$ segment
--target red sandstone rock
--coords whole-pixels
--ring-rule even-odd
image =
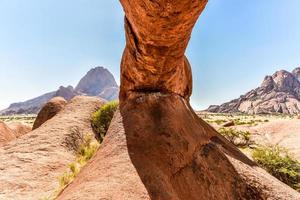
[[[101,199],[124,200],[195,200],[203,199],[212,200],[248,200],[275,199],[289,200],[300,199],[300,194],[279,181],[257,166],[228,141],[195,114],[191,108],[188,101],[192,88],[192,80],[190,67],[184,53],[190,37],[193,26],[207,2],[206,0],[158,0],[154,1],[136,0],[120,0],[125,10],[126,48],[122,59],[121,72],[120,111],[116,113],[105,139],[95,157],[83,169],[78,176],[59,196],[57,200],[97,200]]]
[[[64,108],[67,103],[67,102],[64,98],[60,97],[56,97],[52,99],[41,109],[35,121],[33,126],[33,130],[38,128],[45,122],[53,117]]]
[[[188,61],[184,54],[191,35],[192,29],[197,19],[207,3],[207,0],[192,1],[188,0],[165,1],[165,0],[154,1],[132,0],[121,0],[126,15],[125,19],[126,41],[126,46],[121,65],[121,89],[120,98],[126,98],[127,93],[131,91],[154,92],[174,93],[188,99],[192,91],[192,82],[191,69]]]
[[[59,186],[59,178],[69,168],[69,164],[74,162],[77,156],[77,152],[73,149],[82,142],[83,135],[91,135],[93,132],[90,121],[92,113],[103,104],[98,98],[77,96],[70,101],[63,110],[45,123],[39,128],[13,141],[9,142],[0,148],[0,200],[28,200],[51,199],[56,193]]]
[[[6,143],[12,140],[16,139],[16,137],[13,131],[13,130],[10,129],[5,123],[0,121],[0,146],[1,146]]]
[[[16,122],[7,124],[3,122],[0,121],[0,146],[2,146],[7,143],[31,131],[31,128],[27,126],[22,124],[23,123]]]
[[[116,113],[108,133],[95,157],[91,161],[80,173],[73,183],[67,187],[57,200],[96,200],[100,199],[125,200],[197,200],[201,199],[214,200],[237,200],[241,199],[250,200],[266,199],[287,200],[300,199],[300,194],[267,173],[250,160],[206,123],[195,115],[187,102],[177,95],[166,95],[158,93],[154,94],[137,94],[120,105],[120,112]]]
[[[14,123],[9,123],[8,125],[10,129],[14,132],[14,134],[16,137],[17,138],[28,133],[32,130],[32,128],[19,122],[12,122]]]

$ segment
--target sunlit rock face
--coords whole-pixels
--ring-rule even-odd
[[[249,114],[269,114],[278,113],[295,115],[296,114],[300,114],[300,68],[297,68],[291,72],[286,71],[282,70],[276,72],[271,76],[266,76],[260,87],[254,89],[243,95],[239,98],[223,104],[219,106],[214,105],[209,107],[206,111],[213,112],[227,113],[236,112],[241,112]]]
[[[121,65],[121,99],[126,97],[126,93],[131,91],[152,92],[174,93],[188,99],[192,91],[192,78],[190,65],[184,54],[191,35],[192,29],[196,21],[206,5],[207,0],[189,1],[191,0],[181,0],[169,1],[165,0],[153,1],[131,0],[121,0],[125,13],[126,46]]]
[[[62,191],[57,200],[67,200],[74,199],[91,200],[108,199],[117,200],[121,199],[140,200],[189,200],[210,199],[214,200],[267,199],[280,199],[288,200],[299,199],[299,194],[283,184],[258,167],[238,149],[197,116],[190,106],[188,100],[192,89],[191,72],[190,67],[184,53],[194,24],[207,2],[203,0],[121,0],[126,15],[125,22],[127,45],[122,59],[120,105],[111,123],[110,127],[100,148],[90,162],[85,166],[72,183]]]
[[[300,82],[300,67],[299,67],[295,69],[294,69],[292,73]]]

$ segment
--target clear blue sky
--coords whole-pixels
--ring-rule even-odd
[[[26,100],[46,92],[55,90],[61,85],[75,85],[82,76],[91,68],[98,65],[107,67],[119,82],[119,65],[124,45],[123,20],[123,12],[118,0],[0,0],[0,108],[4,108],[13,102]],[[192,65],[194,81],[194,89],[192,99],[192,105],[198,109],[206,108],[209,104],[218,104],[237,97],[260,84],[265,75],[270,74],[279,69],[291,70],[296,67],[300,66],[300,0],[253,0],[249,1],[233,0],[210,0],[195,28],[187,51],[187,55]]]

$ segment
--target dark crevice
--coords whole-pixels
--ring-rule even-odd
[[[137,88],[139,89],[134,89],[129,91],[129,92],[143,94],[153,94],[158,93],[166,95],[176,95],[184,99],[187,99],[187,97],[185,97],[179,94],[169,90],[160,88]]]

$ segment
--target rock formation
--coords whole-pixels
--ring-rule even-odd
[[[122,106],[121,111],[115,115],[108,133],[95,157],[80,173],[73,183],[66,188],[57,200],[67,200],[76,199],[89,200],[108,199],[117,200],[121,199],[140,200],[155,200],[159,199],[168,200],[196,200],[200,199],[217,200],[234,200],[245,199],[250,200],[267,199],[294,200],[300,198],[299,194],[267,173],[250,160],[206,123],[196,116],[183,98],[174,94],[153,93],[132,95]]]
[[[36,119],[33,125],[33,130],[38,128],[48,120],[52,118],[58,113],[66,106],[67,102],[64,98],[60,97],[56,97],[52,99],[47,103],[45,105],[38,114]]]
[[[86,199],[90,200],[103,199],[123,199],[138,200],[145,199],[160,200],[187,200],[210,199],[214,200],[263,199],[282,199],[286,200],[299,199],[299,194],[258,167],[235,147],[196,115],[189,105],[189,98],[192,86],[191,70],[184,53],[194,24],[207,2],[206,0],[191,1],[187,0],[177,0],[173,1],[163,0],[152,1],[138,0],[121,0],[125,13],[126,45],[121,66],[120,110],[115,115],[107,136],[96,155],[88,165],[81,171],[76,179],[61,194],[57,200]]]
[[[105,88],[98,96],[109,101],[113,100],[117,100],[119,97],[119,87],[107,87],[109,88]]]
[[[0,122],[0,146],[4,145],[6,143],[15,139],[16,139],[16,137],[14,133],[7,125],[7,124],[1,121]]]
[[[64,87],[62,86],[56,91],[45,94],[33,99],[24,102],[11,104],[7,109],[0,111],[0,115],[26,114],[37,114],[44,105],[51,99],[58,96],[62,97],[68,101],[74,97],[78,95],[93,96],[97,96],[108,101],[118,99],[119,88],[112,74],[106,69],[102,67],[97,67],[90,70],[79,82],[75,90],[72,86]]]
[[[294,69],[292,73],[300,82],[300,67],[295,69]]]
[[[225,113],[236,112],[241,112],[249,114],[267,114],[272,113],[295,114],[299,114],[300,112],[300,68],[297,68],[291,73],[284,70],[278,71],[271,76],[266,76],[261,86],[243,95],[239,98],[223,104],[219,106],[214,105],[209,107],[206,111],[213,112]]]
[[[76,158],[76,152],[74,151],[86,134],[93,134],[90,121],[91,115],[97,108],[104,104],[98,98],[78,96],[74,98],[66,105],[65,109],[60,112],[54,117],[39,128],[15,140],[8,143],[4,146],[0,148],[0,199],[11,200],[32,200],[45,199],[55,193],[59,186],[59,178],[67,169],[70,163],[74,162]]]
[[[106,69],[102,67],[98,67],[91,69],[80,81],[74,90],[82,94],[85,94],[89,96],[97,96],[102,93],[105,89],[113,87],[118,87],[118,86],[112,74]]]
[[[31,129],[30,127],[19,122],[16,122],[7,124],[1,121],[0,122],[0,146],[2,146],[7,143],[20,137],[21,136],[26,134],[31,131]]]
[[[191,69],[188,61],[184,54],[190,38],[193,26],[206,4],[206,0],[194,1],[185,1],[180,3],[168,1],[148,1],[136,0],[132,1],[126,0],[120,0],[123,6],[126,14],[125,20],[126,40],[126,47],[123,56],[121,66],[121,93],[120,98],[125,98],[130,91],[153,92],[174,93],[179,95],[186,99],[190,97],[192,90],[192,82]]]
[[[72,86],[65,87],[61,86],[56,92],[54,96],[57,97],[61,97],[68,101],[72,99],[75,95],[76,96],[81,94],[75,90],[74,89]]]
[[[23,124],[20,122],[11,122],[13,123],[9,123],[8,126],[13,132],[16,137],[17,138],[21,137],[21,136],[26,134],[30,132],[32,129],[32,128],[28,126]]]

